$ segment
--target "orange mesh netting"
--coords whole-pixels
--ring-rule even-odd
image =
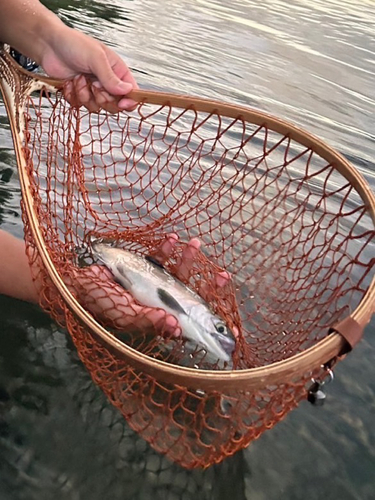
[[[7,60],[4,80],[17,79],[21,86],[10,84],[26,101],[19,119],[19,155],[27,252],[41,293],[41,305],[70,332],[80,356],[95,381],[130,424],[153,447],[185,467],[207,467],[246,446],[281,419],[306,396],[312,378],[324,378],[327,363],[334,364],[346,343],[336,331],[364,329],[373,309],[374,234],[374,198],[361,176],[341,157],[308,134],[278,120],[249,110],[198,100],[141,92],[137,109],[131,113],[97,114],[75,109],[53,88],[27,92],[34,77],[10,74]],[[184,282],[205,296],[212,307],[230,326],[239,330],[233,368],[208,365],[201,353],[185,354],[183,340],[167,336],[162,315],[154,325],[151,316],[124,320],[124,291],[91,262],[89,248],[91,235],[117,240],[119,246],[143,254],[155,254],[172,232],[180,237],[164,267],[175,275],[186,243],[194,236],[202,240],[202,249]],[[231,281],[219,288],[216,277],[224,269],[231,273]]]

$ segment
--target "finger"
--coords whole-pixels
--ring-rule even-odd
[[[174,337],[180,337],[182,334],[182,330],[179,324],[177,319],[173,316],[169,314],[165,317],[166,332],[170,334]]]
[[[223,270],[215,274],[214,279],[214,283],[200,282],[199,293],[203,299],[208,301],[212,296],[212,289],[217,290],[223,289],[226,285],[230,284],[231,280],[231,274],[228,272]]]
[[[98,113],[101,109],[101,108],[96,102],[93,97],[90,101],[81,104],[90,112],[93,113]]]
[[[87,303],[90,311],[98,314],[104,321],[113,323],[116,329],[125,330],[130,328],[141,333],[150,332],[169,336],[178,337],[181,335],[181,329],[176,318],[168,313],[164,310],[142,306],[134,302],[130,294],[124,293],[119,297],[112,296],[114,307],[108,307],[108,303],[103,301],[107,300],[111,291],[106,289],[106,299],[98,295],[96,296],[91,295],[94,300]],[[106,306],[105,310],[101,309]]]
[[[73,105],[77,107],[84,106],[91,112],[97,113],[100,109],[100,106],[97,105],[95,101],[85,76],[81,75],[74,78],[73,81],[66,84],[68,99]],[[69,96],[74,96],[72,100]]]
[[[128,111],[132,111],[137,108],[138,103],[132,99],[126,98],[121,99],[115,98],[108,93],[98,81],[94,81],[92,85],[92,90],[97,104],[104,109],[112,113],[124,110]]]
[[[167,235],[165,240],[159,248],[152,255],[154,258],[162,264],[170,257],[176,244],[178,241],[178,235],[174,233],[170,233],[172,234]]]
[[[105,110],[113,114],[117,113],[119,110],[117,102],[117,99],[109,95],[104,89],[98,81],[94,81],[92,85],[92,92],[95,99],[96,104]]]
[[[72,81],[67,81],[64,85],[63,89],[63,93],[65,98],[73,107],[77,107],[78,106],[78,102],[77,102]]]
[[[90,312],[96,316],[101,318],[106,323],[112,323],[116,329],[125,329],[130,328],[140,331],[153,331],[172,336],[177,337],[181,335],[181,329],[176,318],[161,309],[147,307],[137,304],[132,296],[119,285],[113,281],[112,275],[108,269],[101,266],[94,265],[74,272],[75,282],[79,284],[79,298]]]
[[[131,71],[127,65],[119,55],[107,47],[109,46],[104,45],[104,49],[106,53],[109,62],[113,70],[116,75],[122,82],[126,82],[130,83],[133,87],[133,89],[138,89],[139,87]]]
[[[121,110],[129,111],[133,111],[137,108],[138,104],[137,102],[132,99],[128,98],[123,98],[119,100],[118,104],[118,108]]]
[[[196,259],[201,247],[201,243],[199,239],[195,238],[192,238],[182,251],[182,257],[179,261],[177,265],[177,275],[180,279],[187,280],[189,279],[190,275],[194,262]]]
[[[153,329],[157,332],[163,334],[172,336],[176,338],[180,336],[182,332],[177,319],[173,316],[167,313],[163,309],[149,308],[141,307],[138,313],[137,320],[144,323],[147,321],[149,325],[151,324]],[[140,323],[138,321],[137,325],[138,327]]]
[[[109,269],[103,266],[95,264],[78,270],[74,270],[74,274],[76,279],[85,279],[99,278],[104,282],[108,280],[113,281],[113,276]]]
[[[240,337],[240,333],[238,327],[234,326],[233,325],[232,332],[234,336],[236,340],[237,339]]]
[[[103,51],[97,57],[93,59],[92,71],[106,91],[113,95],[127,95],[134,87],[133,78],[129,69],[123,61],[116,55],[111,52],[110,55],[102,45],[101,50]],[[111,57],[112,65],[111,65],[107,56]],[[122,75],[122,79],[116,74],[117,73]],[[116,68],[116,73],[113,69]]]
[[[217,287],[222,288],[231,282],[231,275],[229,272],[225,271],[220,271],[222,272],[218,272],[215,277],[215,282],[217,286]]]
[[[85,104],[89,102],[91,98],[91,94],[88,83],[85,76],[83,75],[79,75],[74,78],[72,82],[73,84],[73,92],[75,95],[78,104],[80,105]]]

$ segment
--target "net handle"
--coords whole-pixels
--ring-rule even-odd
[[[53,283],[70,309],[80,320],[84,322],[97,339],[109,349],[134,367],[164,382],[206,390],[215,390],[219,386],[224,390],[250,390],[271,384],[286,382],[333,359],[347,350],[347,343],[342,335],[333,328],[332,333],[312,347],[296,355],[268,366],[232,372],[204,370],[200,370],[172,365],[149,357],[125,345],[110,334],[83,308],[71,293],[54,267],[45,244],[34,208],[32,193],[26,167],[26,161],[22,151],[22,144],[19,119],[20,114],[12,96],[12,90],[1,78],[0,85],[10,122],[16,155],[25,209],[37,249]],[[313,149],[330,162],[352,183],[365,202],[375,223],[375,198],[366,182],[358,172],[341,156],[312,135],[276,118],[264,113],[238,106],[232,106],[202,99],[156,92],[133,91],[130,96],[137,101],[163,105],[167,104],[180,107],[193,107],[197,110],[241,119],[265,126],[297,141],[304,145]],[[14,78],[38,81],[56,89],[61,89],[64,82],[31,74],[19,67],[7,53],[0,51],[0,74],[4,65],[11,67]],[[371,318],[375,302],[375,277],[362,301],[350,317],[362,331]]]

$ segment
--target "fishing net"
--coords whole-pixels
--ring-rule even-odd
[[[102,111],[97,114],[73,107],[63,98],[62,83],[24,72],[3,52],[1,58],[2,86],[14,139],[23,196],[22,204],[27,252],[43,308],[69,331],[79,355],[94,380],[129,423],[152,447],[186,468],[207,467],[240,450],[287,415],[307,394],[312,380],[323,380],[331,367],[358,341],[374,309],[374,197],[363,178],[346,160],[316,138],[283,121],[252,110],[199,99],[141,91],[133,95],[139,103],[133,112],[112,115]],[[100,236],[140,255],[158,255],[171,234],[179,237],[164,260],[164,267],[204,297],[211,307],[238,336],[232,365],[209,364],[203,350],[187,351],[183,338],[172,335],[164,311],[150,311],[135,303],[104,269],[91,259],[90,238]],[[180,271],[188,241],[198,237],[203,247],[182,277]],[[218,278],[225,270],[231,274],[222,284]]]

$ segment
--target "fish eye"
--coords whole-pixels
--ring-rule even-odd
[[[225,334],[227,330],[225,324],[223,323],[217,323],[215,326],[216,329],[218,333],[223,334]]]

